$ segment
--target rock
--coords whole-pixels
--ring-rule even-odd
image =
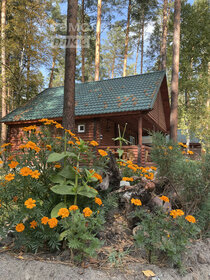
[[[203,264],[207,264],[208,262],[208,261],[205,256],[204,254],[200,253],[197,255],[197,259],[198,263]]]
[[[120,181],[120,187],[126,186],[130,186],[130,183],[126,181]]]

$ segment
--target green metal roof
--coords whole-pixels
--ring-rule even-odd
[[[158,71],[156,72],[111,79],[94,82],[81,83],[76,84],[75,97],[75,115],[77,116],[101,114],[107,113],[146,110],[152,109],[163,79],[165,75],[165,71]],[[3,118],[0,122],[9,122],[25,120],[34,120],[44,118],[51,118],[62,117],[63,109],[63,105],[64,87],[58,87],[56,88],[50,88],[45,90],[29,101],[25,105],[20,107],[13,111]]]

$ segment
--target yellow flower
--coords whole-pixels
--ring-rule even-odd
[[[36,130],[37,128],[37,126],[35,125],[31,126],[33,125],[26,127],[23,128],[23,131],[27,132],[32,130]]]
[[[177,212],[177,216],[183,216],[184,214],[184,212],[180,209],[176,209]]]
[[[14,179],[15,175],[15,174],[10,173],[6,175],[5,178],[6,181],[12,181]]]
[[[95,203],[99,205],[99,206],[102,205],[102,200],[100,198],[96,197],[95,198]]]
[[[192,223],[196,223],[196,219],[191,215],[186,216],[185,218],[187,221]]]
[[[48,223],[49,219],[49,218],[45,216],[41,219],[41,223],[45,225]]]
[[[11,161],[12,162],[9,164],[7,165],[11,168],[15,168],[19,163],[16,161]]]
[[[171,150],[174,148],[171,146],[167,147]]]
[[[60,164],[55,164],[54,167],[58,169],[62,167],[61,166]]]
[[[48,220],[48,224],[50,228],[53,228],[57,226],[58,222],[59,221],[55,218],[52,218]]]
[[[24,176],[28,176],[32,174],[33,171],[28,167],[23,167],[20,171],[20,175]]]
[[[179,142],[178,145],[183,146],[183,143],[181,142]]]
[[[98,142],[97,142],[93,140],[90,142],[90,145],[94,146],[98,146],[99,145]]]
[[[131,203],[137,206],[141,206],[142,204],[141,200],[132,198],[131,201]]]
[[[161,195],[163,196],[159,197],[161,200],[165,202],[169,202],[169,198],[166,196]]]
[[[40,175],[39,171],[37,170],[34,171],[33,170],[31,174],[30,174],[32,178],[38,179]]]
[[[191,155],[195,154],[194,153],[193,151],[188,151],[187,153]]]
[[[69,210],[66,208],[60,208],[58,212],[58,216],[61,216],[62,219],[68,217],[69,215]]]
[[[24,224],[22,223],[20,223],[16,225],[16,231],[19,232],[23,232],[25,228]]]
[[[63,126],[61,124],[57,123],[55,126],[57,127],[55,128],[59,128],[63,129]]]
[[[89,207],[85,207],[87,208],[83,209],[83,213],[85,217],[90,217],[92,215],[92,211]]]
[[[75,134],[71,132],[71,130],[64,129],[66,130],[64,131],[68,133],[72,136],[75,136]]]
[[[79,209],[77,205],[72,205],[69,207],[69,211],[75,211]]]
[[[73,145],[74,145],[74,142],[72,141],[68,141],[68,144]]]
[[[102,157],[107,156],[109,154],[107,152],[101,149],[99,149],[98,152]]]
[[[51,145],[46,145],[46,147],[50,152],[52,149]]]
[[[24,204],[25,204],[26,208],[31,209],[35,207],[36,206],[35,202],[36,204],[36,200],[31,199],[33,198],[28,198],[30,199],[26,200]]]
[[[34,219],[31,223],[30,221],[30,228],[36,229],[35,228],[37,227],[37,223]]]
[[[122,180],[125,181],[133,181],[135,180],[131,177],[123,177]]]

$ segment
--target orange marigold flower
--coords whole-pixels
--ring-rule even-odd
[[[41,223],[45,225],[48,223],[49,219],[49,218],[45,216],[41,219]]]
[[[25,228],[24,224],[22,223],[20,223],[16,225],[16,231],[19,232],[23,232]]]
[[[77,205],[72,205],[69,207],[69,211],[75,211],[79,209]]]
[[[58,169],[61,168],[61,164],[55,164],[54,167]]]
[[[14,156],[12,155],[8,157],[8,161],[12,161],[14,158]]]
[[[30,228],[36,229],[35,228],[37,227],[37,223],[34,219],[31,223],[30,221]]]
[[[194,153],[193,151],[188,151],[187,153],[191,155],[195,154]]]
[[[3,164],[3,162],[4,161],[0,160],[0,164]]]
[[[46,145],[46,147],[50,152],[52,149],[51,145]]]
[[[96,197],[95,198],[95,203],[99,205],[99,206],[102,205],[102,200],[100,198]]]
[[[150,167],[150,168],[155,171],[157,170],[157,168],[153,166]]]
[[[14,179],[15,175],[15,174],[10,173],[6,175],[5,178],[6,181],[12,181]]]
[[[179,216],[183,216],[184,214],[184,212],[180,209],[176,209],[178,217]]]
[[[33,198],[28,198],[30,199],[26,200],[24,204],[25,204],[26,208],[31,209],[35,207],[36,206],[35,202],[36,204],[36,200],[31,199]]]
[[[85,207],[87,208],[83,209],[83,213],[85,217],[90,217],[91,216],[93,212],[92,211],[89,207]]]
[[[169,202],[169,198],[167,196],[161,195],[163,196],[159,197],[162,201],[167,202]]]
[[[171,146],[167,147],[171,150],[174,148]]]
[[[90,145],[94,146],[98,146],[99,145],[98,142],[97,142],[93,140],[90,142]]]
[[[185,148],[187,148],[187,145],[183,144],[182,146]]]
[[[74,142],[72,141],[68,141],[68,144],[73,145],[74,145]]]
[[[75,134],[71,132],[71,130],[64,129],[66,130],[64,131],[68,133],[72,136],[75,136]]]
[[[133,181],[135,180],[131,177],[123,177],[122,180],[125,181]]]
[[[178,145],[183,146],[183,143],[181,142],[179,142]]]
[[[58,216],[61,216],[62,219],[68,217],[69,215],[69,210],[66,208],[60,208],[58,212]]]
[[[63,126],[61,124],[57,123],[55,126],[57,127],[55,128],[59,128],[63,129]]]
[[[23,131],[27,132],[32,130],[36,130],[37,128],[37,126],[35,125],[31,126],[33,125],[26,127],[23,128]]]
[[[11,168],[16,168],[16,167],[19,163],[16,161],[11,161],[10,165],[9,163],[8,166]]]
[[[130,164],[127,166],[127,167],[131,169],[135,172],[137,169],[137,168]]]
[[[18,147],[18,149],[22,149],[26,148],[26,145],[22,144]]]
[[[2,145],[1,144],[1,148],[4,148],[13,144],[10,143],[6,143]]]
[[[141,200],[132,198],[131,201],[131,203],[137,206],[141,206],[142,204]]]
[[[102,157],[107,156],[109,154],[107,152],[101,149],[99,149],[98,152]]]
[[[189,215],[188,214],[185,218],[187,221],[192,223],[196,223],[196,219],[193,217],[195,216]]]
[[[32,178],[38,179],[40,175],[39,171],[37,170],[34,171],[33,170],[31,174],[30,174]]]
[[[177,218],[178,215],[177,214],[176,210],[172,210],[171,209],[170,214],[174,219]]]
[[[28,167],[23,167],[20,171],[20,175],[24,176],[28,176],[32,174],[33,171]]]
[[[53,228],[57,226],[58,222],[59,221],[55,218],[52,218],[48,220],[48,224],[50,228]]]
[[[56,139],[61,140],[63,138],[59,137],[55,137]]]
[[[182,151],[182,154],[186,154],[186,152],[184,151]]]
[[[78,145],[81,145],[81,142],[79,141],[74,142]]]
[[[173,216],[174,219],[178,217],[179,216],[183,216],[184,214],[184,212],[180,209],[175,209],[177,210],[172,210],[170,211],[170,215]]]
[[[73,168],[79,173],[80,173],[80,169],[75,166]]]
[[[99,180],[101,184],[103,180],[102,181],[102,176],[100,174],[96,173],[94,173],[92,177],[94,177],[98,180]]]

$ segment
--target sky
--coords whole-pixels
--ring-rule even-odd
[[[150,36],[150,35],[153,31],[154,27],[153,23],[149,24],[148,24],[145,29],[145,36],[144,51],[146,51],[146,49],[148,46],[148,40]],[[123,16],[116,15],[114,21],[118,20],[127,19],[127,7],[125,7],[125,9],[121,11],[123,15]],[[102,28],[103,32],[101,34],[101,39],[103,45],[103,40],[106,39],[106,32],[108,31],[108,27],[105,26],[102,21]],[[43,73],[45,80],[45,85],[47,88],[47,77],[49,72],[50,71],[45,68],[41,68],[41,72]],[[60,4],[62,14],[67,14],[67,2]],[[131,58],[128,59],[128,64],[133,64],[135,61],[135,52],[134,52]],[[137,67],[137,73],[141,72],[140,71],[140,55],[139,57]],[[145,60],[143,72],[146,71],[147,65]],[[194,2],[194,0],[188,0],[187,2],[191,4],[191,6]],[[80,0],[79,3],[80,5]],[[103,4],[103,1],[102,2]]]

